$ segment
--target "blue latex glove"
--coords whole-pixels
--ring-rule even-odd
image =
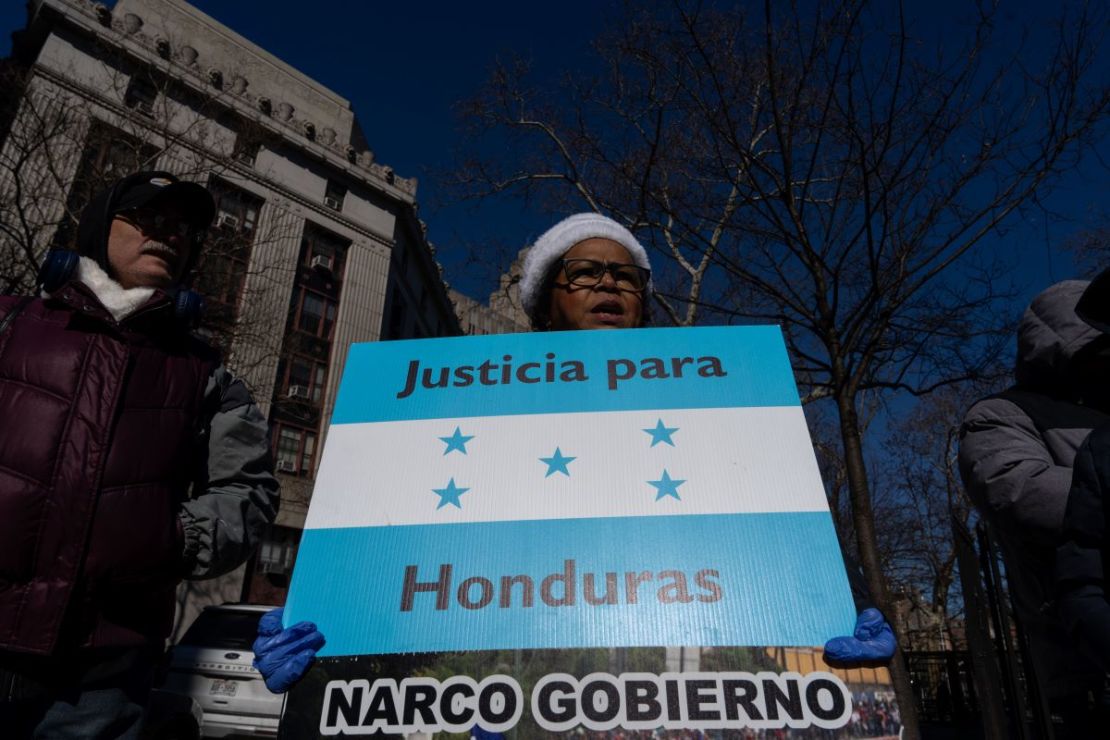
[[[283,608],[277,608],[265,614],[259,621],[258,636],[253,645],[255,656],[253,665],[262,674],[268,689],[274,693],[284,693],[303,677],[314,661],[316,653],[325,643],[325,639],[314,623],[303,621],[288,628],[282,628]]]
[[[878,609],[868,608],[858,615],[853,636],[843,636],[830,639],[824,646],[825,657],[831,661],[839,663],[857,663],[889,660],[894,654],[896,647],[896,640],[892,629]]]

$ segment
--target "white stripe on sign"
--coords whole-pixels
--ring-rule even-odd
[[[330,429],[306,529],[449,523],[708,514],[827,511],[827,504],[801,407],[751,407],[482,417],[336,425]]]

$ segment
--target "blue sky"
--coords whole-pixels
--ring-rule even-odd
[[[520,248],[547,226],[548,217],[528,214],[513,204],[472,212],[469,205],[445,204],[443,188],[437,186],[437,175],[450,166],[457,143],[455,102],[476,92],[497,58],[519,53],[533,59],[540,73],[558,74],[567,59],[581,58],[587,52],[590,39],[599,31],[605,15],[616,11],[618,3],[609,0],[553,6],[545,12],[528,3],[503,0],[488,2],[294,2],[290,0],[194,0],[192,4],[319,82],[350,100],[377,161],[392,166],[399,175],[419,177],[418,202],[451,284],[484,299],[495,286],[489,271],[467,268],[464,243],[481,242],[496,232],[496,239]],[[6,0],[0,4],[0,57],[10,52],[10,32],[26,24],[22,1]]]
[[[540,79],[557,76],[567,67],[589,67],[591,41],[620,11],[619,0],[571,1],[555,4],[535,4],[503,0],[470,3],[408,2],[401,3],[270,0],[193,0],[197,7],[350,100],[379,162],[391,165],[402,176],[419,176],[418,201],[452,285],[481,298],[495,288],[492,271],[466,265],[467,244],[497,244],[516,250],[548,227],[551,217],[513,202],[475,207],[450,201],[437,176],[450,167],[453,151],[460,142],[454,104],[476,92],[496,59],[518,54],[531,59]],[[1036,215],[1019,224],[993,246],[1003,254],[1025,255],[1016,275],[1023,296],[1029,296],[1056,280],[1072,277],[1071,260],[1054,246],[1066,235],[1105,214],[1110,187],[1110,147],[1103,143],[1101,163],[1094,160],[1066,179],[1049,204],[1070,220],[1057,224]],[[11,0],[0,4],[0,56],[10,50],[9,33],[25,24],[24,3]],[[942,10],[967,7],[954,1],[931,6],[943,9],[924,22],[941,32],[954,15]],[[1032,18],[1038,3],[1009,3],[1003,15],[1009,20]]]

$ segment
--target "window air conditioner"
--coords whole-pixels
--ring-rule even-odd
[[[296,463],[287,459],[277,459],[275,467],[278,472],[289,473],[295,474],[297,471]]]
[[[144,115],[150,117],[154,117],[153,105],[151,101],[145,100],[136,100],[134,106],[135,110]]]
[[[341,204],[340,200],[332,196],[325,196],[324,202],[326,206],[332,209],[337,211],[341,210]]]
[[[224,227],[232,229],[237,229],[239,226],[239,219],[233,215],[222,211],[217,218],[217,227]]]
[[[312,258],[310,265],[314,269],[329,272],[331,271],[331,265],[332,261],[331,258],[323,255],[317,255]]]
[[[289,385],[287,396],[290,398],[295,398],[308,399],[310,394],[307,387],[300,385]]]
[[[290,569],[288,565],[282,562],[259,560],[258,563],[258,568],[261,573],[286,574]]]

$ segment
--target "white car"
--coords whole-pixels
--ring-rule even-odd
[[[252,648],[260,617],[275,606],[229,604],[205,608],[172,651],[168,671],[161,692],[191,697],[202,712],[200,736],[212,738],[235,737],[276,737],[285,697],[271,693],[265,686],[262,676],[252,665],[254,655]]]

